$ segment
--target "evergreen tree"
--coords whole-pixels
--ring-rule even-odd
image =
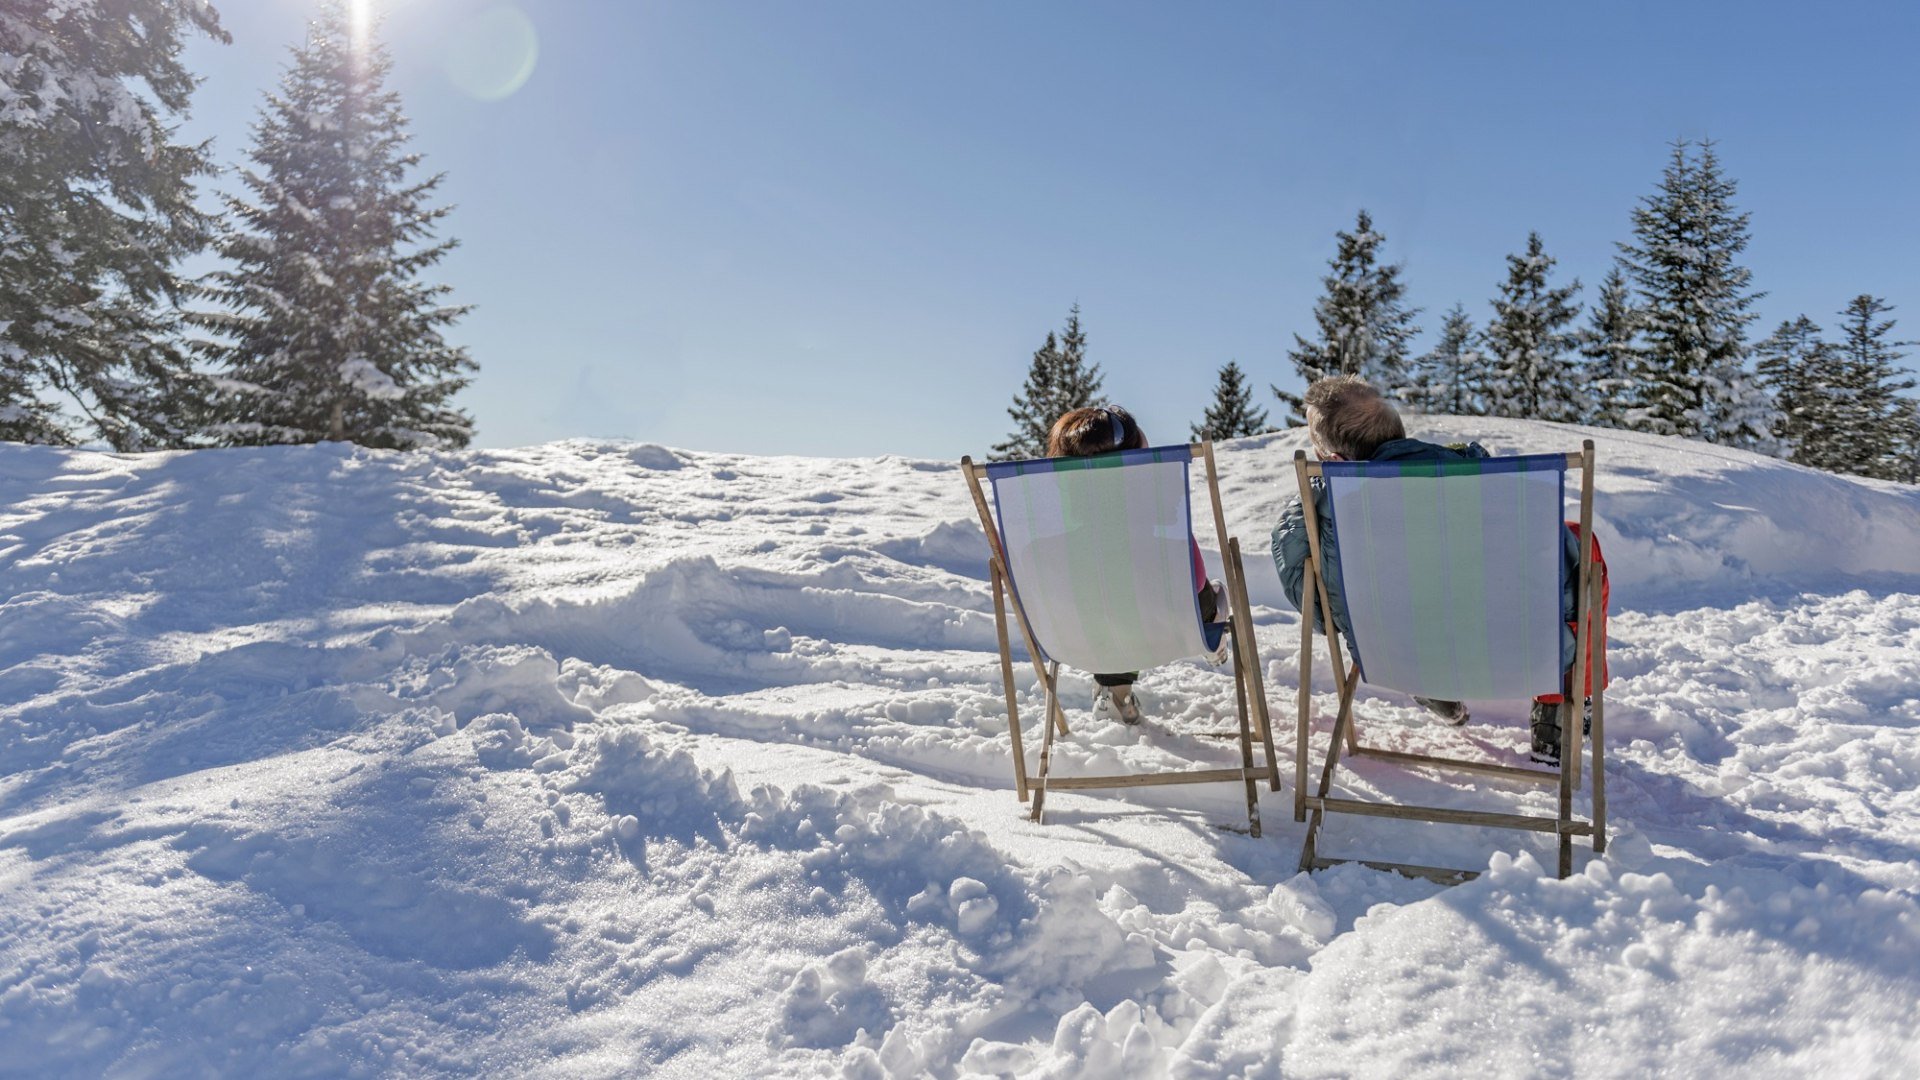
[[[1081,325],[1079,304],[1075,303],[1071,308],[1060,338],[1056,417],[1074,409],[1091,406],[1103,400],[1101,394],[1103,376],[1097,364],[1090,363],[1086,356],[1087,339]]]
[[[1882,317],[1894,309],[1880,298],[1865,294],[1855,297],[1842,312],[1841,340],[1836,347],[1841,359],[1845,398],[1840,425],[1844,471],[1886,479],[1900,479],[1905,473],[1899,454],[1908,416],[1905,399],[1898,394],[1915,386],[1915,380],[1903,376],[1898,364],[1913,342],[1889,340],[1897,320]]]
[[[1896,471],[1892,478],[1905,483],[1920,485],[1920,400],[1902,397],[1899,401],[1903,416],[1897,435],[1895,461]]]
[[[1636,306],[1621,267],[1616,262],[1601,283],[1598,302],[1591,308],[1590,324],[1580,335],[1580,349],[1586,361],[1582,375],[1589,403],[1587,422],[1596,426],[1615,428],[1628,427],[1628,412],[1633,402],[1634,374],[1643,364],[1639,339],[1643,318]]]
[[[1220,369],[1214,402],[1207,410],[1201,424],[1191,427],[1192,437],[1196,440],[1223,440],[1261,434],[1269,430],[1267,410],[1254,408],[1251,387],[1237,362],[1231,361]]]
[[[1405,399],[1407,388],[1407,351],[1410,340],[1420,329],[1412,323],[1419,309],[1404,307],[1405,284],[1400,280],[1401,265],[1377,265],[1378,252],[1385,238],[1374,230],[1370,214],[1361,209],[1353,232],[1336,232],[1337,251],[1323,280],[1326,293],[1316,304],[1314,315],[1320,335],[1313,342],[1297,334],[1289,357],[1302,381],[1309,384],[1323,377],[1342,373],[1360,376],[1392,399]],[[1273,393],[1287,406],[1289,425],[1304,424],[1302,397],[1271,387]]]
[[[1022,391],[1007,412],[1016,424],[1008,439],[992,447],[993,460],[1008,460],[1045,457],[1050,429],[1058,418],[1071,410],[1102,403],[1101,391],[1104,379],[1098,365],[1086,359],[1087,338],[1081,324],[1078,303],[1070,309],[1065,330],[1058,336],[1050,330],[1042,347],[1034,353]]]
[[[1477,333],[1463,305],[1457,303],[1445,315],[1438,342],[1434,348],[1413,361],[1407,402],[1412,408],[1427,413],[1453,415],[1483,415],[1482,390],[1488,358],[1476,345]]]
[[[1628,417],[1630,426],[1640,430],[1758,448],[1768,446],[1774,415],[1770,400],[1746,370],[1745,328],[1756,316],[1748,310],[1762,294],[1750,292],[1751,273],[1735,261],[1747,246],[1749,215],[1731,206],[1737,183],[1723,175],[1710,142],[1701,143],[1697,156],[1688,155],[1689,142],[1677,140],[1657,191],[1632,211],[1634,242],[1620,245],[1623,259],[1639,294],[1646,348],[1634,373],[1636,402]]]
[[[1845,462],[1842,444],[1841,385],[1845,380],[1838,352],[1822,340],[1820,328],[1804,315],[1782,323],[1772,335],[1755,345],[1756,371],[1762,385],[1773,395],[1778,416],[1772,432],[1791,461],[1816,468],[1843,469]]]
[[[1056,335],[1049,330],[1044,344],[1033,355],[1023,388],[1007,411],[1016,424],[1008,439],[992,447],[992,458],[999,461],[1045,457],[1048,437],[1052,423],[1060,414],[1056,409],[1057,396],[1056,389],[1060,364],[1060,355]]]
[[[1491,360],[1485,391],[1486,410],[1490,415],[1528,418],[1575,424],[1586,417],[1586,401],[1573,351],[1578,336],[1568,329],[1580,308],[1571,300],[1581,287],[1578,280],[1558,289],[1548,285],[1548,276],[1556,260],[1546,255],[1538,232],[1530,232],[1525,254],[1507,256],[1509,275],[1492,304],[1496,315],[1484,334]]]
[[[178,60],[185,36],[197,32],[227,42],[214,8],[199,0],[119,0],[111,4],[10,0],[0,7],[0,439],[61,445],[95,437],[122,451],[183,444],[193,430],[192,406],[205,390],[171,339],[177,323],[173,305],[184,289],[174,270],[179,259],[205,246],[212,221],[195,207],[193,179],[213,171],[207,145],[176,142],[174,122],[185,115],[196,80]],[[55,399],[70,401],[83,418],[71,417]]]
[[[192,314],[189,319],[218,338],[195,344],[220,371],[213,437],[233,446],[342,440],[383,448],[464,447],[473,434],[471,417],[448,403],[476,367],[464,349],[447,344],[441,332],[469,309],[444,302],[450,288],[416,280],[457,243],[432,239],[436,224],[449,210],[427,202],[442,176],[414,177],[420,156],[405,149],[409,137],[397,94],[384,87],[391,61],[366,26],[356,26],[343,3],[328,0],[254,125],[250,167],[241,174],[248,197],[226,200],[233,226],[220,237],[218,249],[235,266],[209,274],[201,291],[225,310]]]

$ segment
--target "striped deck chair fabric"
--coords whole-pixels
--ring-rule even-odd
[[[1366,682],[1441,700],[1519,699],[1561,691],[1561,659],[1565,454],[1447,461],[1323,462],[1320,467],[1329,491],[1343,593],[1351,626],[1356,663]]]
[[[1013,589],[1045,658],[1089,673],[1133,671],[1207,653],[1220,642],[1220,628],[1203,626],[1197,596],[1201,584],[1193,569],[1189,496],[1192,447],[1183,445],[1085,457],[1004,462],[985,466]]]

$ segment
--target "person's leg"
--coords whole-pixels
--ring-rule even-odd
[[[1139,724],[1143,718],[1137,695],[1132,691],[1139,672],[1099,674],[1094,675],[1097,687],[1094,697],[1093,710],[1096,716],[1107,716],[1129,725]]]
[[[1597,611],[1589,613],[1589,656],[1592,661],[1587,676],[1583,700],[1583,735],[1591,735],[1592,715],[1591,694],[1596,683],[1604,688],[1608,680],[1604,652],[1597,652],[1592,644],[1604,635],[1610,598],[1610,587],[1605,560],[1596,535],[1591,541],[1592,572],[1600,576],[1600,603]],[[1558,765],[1560,750],[1560,724],[1564,699],[1559,693],[1536,697],[1531,712],[1531,757],[1538,763]],[[1580,531],[1575,523],[1569,522],[1567,527],[1577,540]],[[1569,623],[1568,628],[1578,634],[1578,623]]]

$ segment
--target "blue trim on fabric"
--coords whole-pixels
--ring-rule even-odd
[[[1364,461],[1322,461],[1320,465],[1323,476],[1366,477],[1381,477],[1490,474],[1512,472],[1557,471],[1563,475],[1570,468],[1565,455],[1549,454],[1464,459],[1449,461],[1422,460]]]
[[[1041,473],[1122,466],[1147,462],[1191,462],[1193,457],[1191,444],[1180,444],[1172,446],[1120,451],[1090,456],[1029,459],[990,463],[985,466],[987,477],[991,480]]]
[[[1557,547],[1555,562],[1558,570],[1557,578],[1559,587],[1555,600],[1558,615],[1564,599],[1568,594],[1567,565],[1564,555],[1564,534],[1556,534],[1556,538],[1562,541]],[[1555,622],[1554,651],[1556,658],[1564,658],[1565,653],[1562,647],[1566,628],[1565,619],[1557,617]],[[1564,470],[1560,476],[1557,520],[1565,531],[1566,497],[1566,478]],[[1566,695],[1571,676],[1571,666],[1562,664],[1561,694]],[[1579,618],[1581,597],[1575,597],[1575,617]],[[1576,665],[1578,661],[1578,635],[1574,633]],[[1584,535],[1579,541],[1586,543]]]
[[[1019,621],[1023,644],[1028,638],[1029,624],[1025,617],[1024,604],[1020,599],[1018,586],[1009,562],[1002,567],[1015,604],[1015,615]],[[991,483],[993,502],[994,525],[1000,541],[1000,553],[1006,553],[1009,549],[1009,542],[1005,534],[1003,523],[1004,517],[997,483]],[[1044,664],[1052,661],[1036,636],[1032,636],[1033,646],[1042,654],[1037,659]]]
[[[1327,492],[1328,522],[1332,527],[1336,549],[1341,545],[1335,509],[1335,501],[1330,485],[1323,480],[1323,489]],[[1348,633],[1349,652],[1362,680],[1366,680],[1364,663],[1355,633]],[[1340,632],[1333,618],[1330,602],[1321,616],[1329,639]],[[1347,560],[1343,552],[1339,564],[1339,588],[1344,601],[1349,602],[1344,576]],[[1327,462],[1322,465],[1341,464],[1368,464],[1364,463]],[[1316,577],[1324,573],[1324,567],[1316,567]]]

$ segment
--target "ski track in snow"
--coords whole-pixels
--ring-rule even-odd
[[[1497,454],[1599,442],[1598,529],[1613,570],[1608,854],[1552,881],[1550,840],[1510,832],[1335,817],[1325,841],[1332,852],[1488,869],[1452,890],[1352,866],[1296,876],[1301,830],[1290,818],[1298,628],[1265,554],[1268,529],[1290,487],[1297,433],[1227,443],[1219,456],[1230,528],[1244,544],[1286,788],[1262,794],[1263,839],[1250,838],[1234,787],[1050,795],[1047,824],[1031,825],[1013,794],[982,537],[953,463],[749,457],[580,440],[515,451],[400,455],[333,446],[139,456],[2,446],[0,451],[0,1075],[1074,1076],[1913,1075],[1920,1035],[1920,492],[1673,440],[1513,421],[1430,419],[1415,434],[1480,439]],[[1148,673],[1144,731],[1093,722],[1086,676],[1063,678],[1075,734],[1057,748],[1065,774],[1231,759],[1231,676],[1197,661]],[[1479,702],[1465,730],[1431,726],[1404,696],[1362,689],[1357,713],[1377,744],[1520,759],[1526,704]],[[1371,795],[1551,813],[1550,792],[1360,763],[1343,782]],[[1031,669],[1016,669],[1030,720],[1040,705]],[[1333,698],[1318,695],[1317,763]]]

